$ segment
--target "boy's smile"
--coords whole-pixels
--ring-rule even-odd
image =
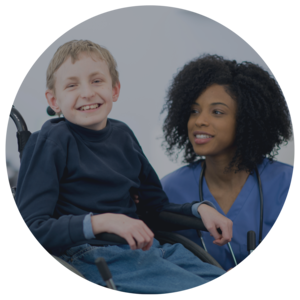
[[[112,81],[108,67],[105,61],[101,60],[94,54],[81,53],[78,60],[73,63],[70,57],[55,71],[55,91],[47,90],[46,97],[51,108],[56,112],[61,112],[68,121],[86,128],[94,130],[100,130],[105,128],[108,115],[112,108],[112,103],[117,101],[120,91],[120,83],[117,83],[113,88]]]
[[[83,111],[88,111],[97,109],[102,105],[98,103],[97,104],[87,105],[82,106],[78,108],[78,110]]]

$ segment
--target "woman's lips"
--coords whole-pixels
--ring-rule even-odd
[[[207,143],[214,137],[210,135],[205,133],[196,133],[195,135],[194,133],[195,140],[194,138],[195,144],[197,144],[199,145]]]
[[[209,137],[211,138],[202,138],[198,139],[200,138],[195,138],[195,144],[199,144],[198,145],[207,143],[214,137]]]

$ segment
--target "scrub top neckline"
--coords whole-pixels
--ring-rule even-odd
[[[211,193],[206,182],[205,175],[203,181],[203,200],[208,200],[214,204],[218,212],[225,216],[233,221],[234,219],[239,213],[242,209],[244,205],[247,201],[251,201],[250,197],[252,190],[257,186],[258,189],[258,184],[255,172],[252,172],[248,177],[240,192],[232,205],[226,215],[221,208],[216,200]],[[202,171],[201,161],[194,169],[195,180],[197,180],[197,184],[199,184],[201,169]],[[268,161],[266,157],[261,164],[257,166],[260,177]],[[254,199],[254,201],[259,201],[259,199]]]

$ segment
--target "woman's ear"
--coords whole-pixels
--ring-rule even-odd
[[[61,111],[60,107],[59,106],[58,102],[53,91],[52,90],[48,90],[45,92],[45,96],[49,105],[56,113],[60,113]]]

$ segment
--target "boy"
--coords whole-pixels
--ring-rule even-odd
[[[231,239],[231,221],[221,215],[209,205],[200,205],[195,202],[182,205],[170,204],[161,187],[158,177],[144,155],[139,144],[132,132],[124,123],[107,118],[120,93],[120,84],[115,60],[107,50],[89,41],[71,41],[60,47],[50,62],[47,72],[47,90],[45,94],[49,105],[58,114],[62,113],[64,117],[47,121],[38,132],[32,134],[23,153],[16,195],[16,202],[26,223],[39,242],[51,253],[59,256],[74,266],[89,280],[98,284],[105,285],[94,263],[95,259],[100,256],[104,257],[108,263],[115,280],[118,290],[139,293],[162,293],[178,291],[200,285],[221,275],[223,271],[216,267],[203,263],[179,244],[162,246],[154,239],[151,231],[136,215],[136,206],[131,196],[133,191],[139,195],[141,208],[151,214],[164,210],[189,215],[201,215],[204,223],[216,240],[217,244],[222,245]],[[104,246],[104,242],[97,240],[94,236],[102,232],[114,233],[126,239],[129,245]],[[216,231],[219,226],[222,230],[222,236]]]

